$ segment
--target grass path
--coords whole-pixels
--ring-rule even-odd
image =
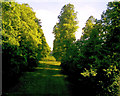
[[[66,76],[67,75],[63,75],[59,72],[61,71],[60,66],[60,62],[52,61],[40,61],[40,63],[38,67],[36,67],[34,72],[26,72],[20,79],[20,80],[19,84],[14,87],[14,88],[9,91],[8,96],[70,96],[70,94],[67,87],[68,82],[65,80]]]

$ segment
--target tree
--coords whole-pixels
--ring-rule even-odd
[[[91,31],[92,31],[93,27],[96,22],[95,23],[96,19],[92,16],[90,16],[86,22],[86,23],[85,27],[82,28],[83,34],[82,32],[83,35],[81,39],[86,40],[84,39],[89,39]]]
[[[92,86],[88,89],[90,90],[98,96],[116,96],[116,95],[118,91],[119,84],[118,82],[120,66],[120,54],[119,56],[120,49],[119,51],[120,43],[119,45],[120,39],[120,13],[119,15],[120,7],[120,2],[109,2],[108,5],[107,10],[103,12],[101,20],[96,20],[91,17],[86,21],[86,24],[84,28],[83,29],[83,34],[80,40],[74,43],[74,53],[77,53],[77,56],[73,56],[75,55],[71,52],[70,56],[72,57],[72,60],[66,59],[66,61],[62,62],[64,66],[66,63],[67,62],[68,63],[66,67],[64,70],[71,75],[71,79],[78,77],[77,79],[79,82],[78,87],[83,85],[84,86],[88,86],[86,85]],[[86,91],[86,87],[85,87],[85,91]],[[82,84],[81,84],[80,82],[82,82]],[[93,89],[93,90],[90,89],[94,88]]]
[[[2,2],[2,44],[3,68],[3,83],[4,89],[7,87],[9,88],[10,84],[12,85],[15,80],[17,80],[24,71],[27,71],[33,69],[36,65],[37,67],[38,62],[42,57],[46,57],[50,52],[50,48],[47,43],[42,29],[41,30],[40,20],[36,18],[35,14],[28,4],[20,4],[13,2]],[[7,86],[5,86],[6,84]]]
[[[119,14],[120,10],[120,1],[118,2],[110,2],[108,3],[108,7],[106,11],[107,12],[103,12],[102,17],[102,23],[104,27],[104,31],[106,36],[106,43],[107,45],[106,46],[108,47],[110,51],[115,52],[120,52],[119,48],[120,36],[120,31],[119,33],[120,29],[120,12]]]
[[[75,32],[76,32],[78,28],[77,23],[78,25],[77,14],[74,10],[74,5],[70,4],[65,5],[63,8],[62,7],[59,17],[58,15],[59,23],[57,23],[54,27],[53,32],[55,36],[53,51],[53,54],[57,60],[61,60],[63,56],[64,58],[66,54],[68,49],[71,45],[73,42],[74,41],[76,40],[75,36]]]

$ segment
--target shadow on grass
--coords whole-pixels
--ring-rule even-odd
[[[76,86],[75,80],[71,80],[67,75],[61,73],[61,70],[60,63],[56,62],[51,62],[45,61],[47,62],[42,62],[38,65],[39,66],[35,68],[34,71],[30,72],[25,72],[23,76],[20,79],[20,81],[18,85],[9,91],[7,96],[89,96],[87,95],[81,95],[82,93],[86,94],[86,91],[81,91],[83,87],[80,89],[78,87],[79,85]],[[84,86],[84,89],[86,89],[86,86]],[[93,96],[95,95],[90,95]],[[73,81],[75,82],[72,82]]]

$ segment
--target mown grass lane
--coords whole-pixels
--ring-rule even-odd
[[[64,79],[68,76],[61,74],[60,62],[54,61],[40,61],[38,67],[36,67],[34,72],[26,72],[20,79],[19,85],[18,83],[13,89],[12,89],[6,94],[9,96],[70,96],[70,94],[67,87],[68,82]]]

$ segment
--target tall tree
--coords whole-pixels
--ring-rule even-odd
[[[28,4],[20,4],[13,2],[2,2],[2,55],[3,67],[2,65],[3,70],[2,75],[3,73],[3,81],[4,88],[2,89],[5,89],[5,83],[9,89],[9,84],[11,84],[12,85],[14,81],[18,78],[19,78],[19,74],[23,73],[21,72],[28,71],[29,69],[33,69],[36,65],[37,67],[38,61],[42,58],[40,57],[44,57],[49,54],[50,50],[50,48],[47,43],[45,37],[41,28],[40,21],[36,18],[35,14]]]
[[[90,36],[90,34],[92,30],[96,20],[93,16],[90,16],[86,22],[86,23],[85,27],[82,28],[83,34],[82,32],[83,35],[81,37],[82,40],[88,39]]]
[[[120,2],[109,2],[107,8],[107,10],[103,12],[101,20],[95,20],[95,23],[93,17],[90,17],[87,21],[85,26],[83,29],[83,35],[80,40],[80,41],[75,42],[74,54],[75,53],[79,54],[76,56],[71,52],[70,51],[72,59],[73,60],[69,59],[65,61],[64,61],[62,65],[66,65],[62,67],[71,75],[72,79],[74,79],[76,75],[75,76],[76,72],[80,78],[79,77],[78,77],[81,83],[82,79],[84,80],[83,81],[87,80],[92,85],[89,90],[91,90],[93,85],[93,93],[97,94],[95,95],[98,96],[117,96],[118,89],[119,83],[118,84],[120,65],[120,43]],[[84,78],[82,78],[81,77],[80,75],[84,76]],[[85,93],[86,91],[86,86],[85,88]],[[73,73],[74,73],[74,75],[70,74]],[[89,84],[84,85],[85,86]],[[77,85],[80,86],[82,85]]]
[[[115,52],[120,52],[119,48],[120,46],[119,44],[120,40],[120,1],[118,2],[110,2],[108,3],[108,7],[106,11],[102,14],[102,23],[104,27],[104,32],[106,36],[106,42],[107,46],[105,47],[108,47],[110,51]]]
[[[58,15],[59,23],[56,24],[54,28],[53,32],[55,36],[54,45],[53,51],[53,55],[55,56],[57,60],[61,60],[63,58],[61,57],[65,57],[66,54],[68,49],[71,45],[73,42],[74,41],[76,40],[75,36],[75,32],[76,32],[78,28],[77,24],[78,24],[77,16],[77,12],[74,11],[74,5],[70,4],[66,4],[68,5],[63,6],[63,9],[62,7],[59,17]]]

